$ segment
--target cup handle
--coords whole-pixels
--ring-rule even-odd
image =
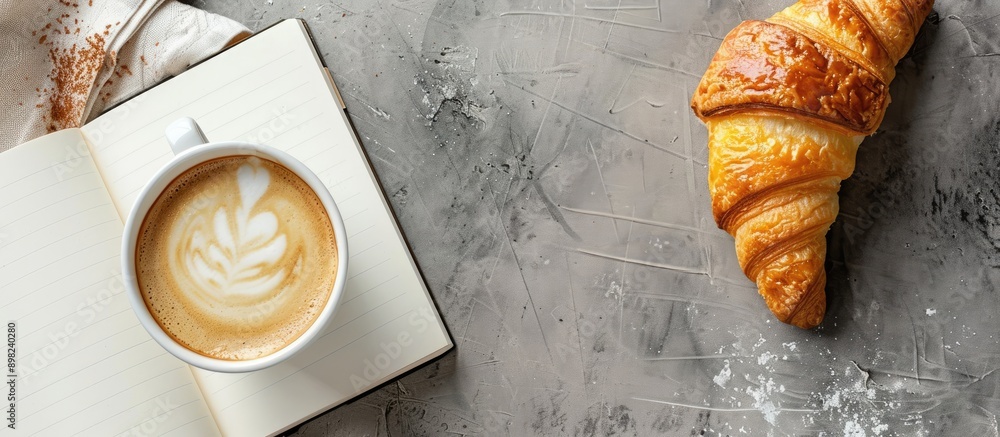
[[[168,142],[175,155],[180,153],[195,146],[208,143],[208,140],[195,120],[189,117],[183,117],[171,123],[165,130],[165,135]]]

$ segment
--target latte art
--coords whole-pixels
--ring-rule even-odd
[[[202,218],[189,222],[183,228],[173,231],[180,239],[171,241],[175,246],[169,250],[178,258],[171,263],[171,269],[188,276],[198,285],[198,289],[206,294],[206,298],[224,299],[231,296],[240,296],[250,299],[266,298],[278,289],[288,274],[288,266],[296,264],[298,260],[286,260],[288,253],[288,242],[284,233],[279,232],[277,216],[274,211],[255,209],[270,184],[270,175],[266,169],[248,162],[237,169],[237,184],[240,201],[238,205],[220,205],[210,220]]]
[[[197,165],[172,181],[152,206],[140,230],[136,259],[140,290],[153,317],[170,336],[190,349],[210,357],[238,360],[257,358],[277,351],[296,339],[311,325],[325,305],[336,277],[337,255],[333,229],[323,204],[308,185],[292,172],[276,163],[251,156],[237,156],[218,159]]]

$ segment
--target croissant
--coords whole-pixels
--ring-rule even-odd
[[[736,254],[745,275],[755,282],[768,307],[779,320],[808,330],[822,322],[826,307],[825,236],[839,211],[838,196],[841,181],[853,173],[858,145],[880,125],[889,101],[889,87],[896,63],[905,55],[932,6],[934,0],[802,0],[764,21],[744,21],[726,36],[692,97],[692,109],[708,128],[709,167],[708,182],[716,224],[735,238]]]

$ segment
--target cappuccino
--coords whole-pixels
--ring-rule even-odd
[[[327,304],[337,276],[338,254],[334,229],[323,203],[306,182],[278,163],[253,156],[230,156],[201,163],[178,176],[161,193],[143,219],[136,244],[135,267],[140,293],[151,315],[167,334],[190,350],[212,358],[231,360],[247,360],[267,356],[295,341],[311,326]]]

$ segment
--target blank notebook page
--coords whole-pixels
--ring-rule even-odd
[[[329,328],[309,348],[281,365],[262,371],[239,375],[195,372],[223,432],[234,436],[278,432],[348,399],[452,347],[384,200],[300,21],[285,20],[90,122],[84,129],[121,217],[126,217],[140,189],[155,171],[171,159],[171,150],[163,137],[164,127],[181,116],[193,116],[211,141],[236,140],[267,144],[286,151],[310,167],[329,188],[346,222],[349,251],[348,281],[341,305]]]
[[[120,269],[122,225],[78,130],[70,129],[34,140],[0,155],[0,297],[3,321],[16,323],[17,377],[17,435],[68,435],[79,433],[92,435],[157,434],[184,436],[218,434],[217,428],[188,367],[155,344],[137,320],[125,294]]]

